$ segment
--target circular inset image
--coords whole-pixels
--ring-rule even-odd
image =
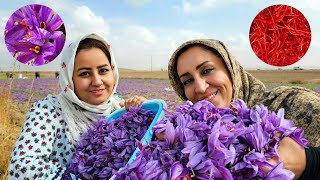
[[[49,7],[37,4],[33,4],[22,7],[13,13],[10,17],[5,27],[5,41],[7,48],[13,57],[21,63],[26,64],[33,66],[40,66],[51,62],[59,55],[63,48],[65,43],[66,35],[64,24],[60,16],[56,13]]]
[[[255,54],[264,62],[270,65],[275,66],[286,66],[291,65],[295,63],[301,59],[305,54],[310,46],[311,38],[311,33],[310,26],[307,20],[301,12],[294,8],[290,6],[284,5],[274,5],[266,8],[257,14],[252,23],[250,28],[249,37],[251,46]]]

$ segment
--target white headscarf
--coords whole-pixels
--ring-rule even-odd
[[[65,120],[69,128],[69,131],[71,135],[71,141],[76,143],[79,139],[80,135],[86,133],[88,126],[93,122],[91,121],[96,121],[103,117],[108,116],[114,110],[120,108],[119,104],[119,100],[115,94],[118,83],[119,78],[118,69],[111,49],[109,44],[101,37],[96,34],[92,33],[81,37],[66,47],[65,48],[62,57],[60,71],[60,75],[59,79],[62,92],[59,94],[58,99],[61,104],[62,109],[64,113]],[[89,104],[83,101],[78,98],[74,91],[74,86],[72,78],[73,74],[75,59],[76,52],[80,41],[85,39],[90,38],[98,40],[104,43],[110,54],[111,58],[111,63],[114,67],[113,72],[115,80],[115,85],[113,90],[110,96],[106,101],[99,105],[95,105]]]

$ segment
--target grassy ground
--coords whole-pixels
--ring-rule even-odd
[[[0,139],[1,143],[0,148],[0,180],[8,179],[7,178],[7,170],[9,162],[9,158],[14,144],[20,132],[23,121],[23,117],[21,115],[18,119],[18,117],[16,113],[16,109],[13,103],[11,102],[10,93],[1,93],[0,96],[0,120],[1,118],[0,125]]]
[[[35,72],[29,72],[24,71],[20,72],[13,72],[13,78],[16,79],[18,78],[19,74],[22,74],[22,77],[25,77],[30,79],[31,78],[35,78]],[[40,77],[43,78],[54,78],[55,76],[55,72],[40,72]],[[0,72],[0,79],[5,79],[7,78],[6,73],[7,72]],[[11,71],[10,73],[12,73]]]

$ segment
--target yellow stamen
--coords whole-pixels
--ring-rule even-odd
[[[40,46],[35,46],[35,48],[29,48],[29,50],[35,52],[35,53],[39,53],[41,49]]]
[[[23,26],[28,26],[28,25],[23,19],[20,24],[25,25]]]

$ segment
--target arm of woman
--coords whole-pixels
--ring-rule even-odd
[[[281,139],[279,144],[278,151],[280,157],[280,161],[283,162],[284,168],[289,170],[293,172],[295,174],[295,178],[293,179],[298,179],[302,174],[304,171],[306,167],[306,162],[307,162],[305,149],[301,146],[295,141],[289,137],[283,137],[285,138]]]
[[[320,146],[318,147],[310,147],[306,148],[306,167],[303,173],[300,178],[300,180],[318,179],[320,179]]]
[[[44,179],[52,179],[55,177],[61,176],[64,170],[63,159],[58,152],[54,149],[53,145],[57,140],[58,129],[57,125],[59,124],[56,112],[49,111],[54,107],[49,103],[45,101],[40,101],[33,104],[31,108],[26,115],[25,121],[20,135],[17,140],[12,153],[9,166],[9,172],[8,179],[38,179],[36,178]]]
[[[284,165],[284,168],[289,170],[293,172],[295,174],[295,178],[294,179],[306,180],[313,179],[320,179],[320,146],[318,147],[310,147],[304,148],[302,147],[296,142],[292,139],[288,137],[286,137],[281,140],[279,145],[278,152],[280,157],[280,161],[282,161]]]

